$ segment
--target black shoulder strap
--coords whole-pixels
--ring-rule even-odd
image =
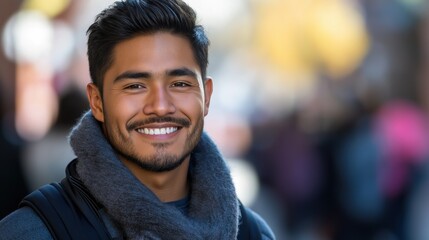
[[[70,231],[64,223],[62,215],[68,215],[68,221],[76,221],[75,215],[69,207],[65,207],[68,201],[64,198],[63,191],[59,185],[59,184],[54,183],[52,184],[45,185],[26,196],[21,202],[19,206],[21,207],[26,206],[31,207],[41,218],[47,227],[54,239],[62,239],[67,240],[72,239],[72,235],[74,231]]]
[[[68,240],[79,239],[111,239],[105,226],[98,213],[96,203],[79,179],[74,176],[74,166],[67,166],[67,176],[60,184],[56,183],[52,183],[44,186],[26,196],[20,204],[20,207],[25,206],[31,207],[41,218],[49,230],[54,239]],[[69,164],[75,164],[75,161]]]
[[[239,226],[239,230],[237,240],[260,240],[261,238],[261,233],[258,225],[252,213],[248,212],[241,202],[239,202],[239,206],[241,214],[241,220]]]

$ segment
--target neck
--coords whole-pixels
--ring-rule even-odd
[[[188,177],[189,161],[189,157],[178,167],[170,171],[164,172],[154,172],[146,170],[142,168],[136,164],[130,161],[125,159],[120,159],[124,164],[132,173],[138,180],[148,188],[158,197],[160,201],[165,202],[170,202],[179,200],[185,198],[188,194],[189,190]]]

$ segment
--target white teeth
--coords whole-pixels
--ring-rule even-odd
[[[138,129],[138,132],[150,135],[163,135],[172,133],[178,130],[178,128],[176,127],[170,127],[166,128],[148,128]]]

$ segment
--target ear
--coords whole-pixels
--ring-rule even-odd
[[[207,77],[204,83],[204,95],[205,101],[204,112],[204,116],[208,115],[210,103],[211,97],[213,90],[213,82],[211,77]]]
[[[103,122],[104,122],[103,106],[102,102],[102,98],[100,92],[98,88],[95,84],[91,83],[89,83],[86,88],[89,104],[93,115],[98,121]]]

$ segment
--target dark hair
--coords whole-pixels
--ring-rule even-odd
[[[184,36],[190,41],[195,58],[200,68],[203,80],[206,78],[206,74],[208,62],[208,51],[209,41],[202,26],[196,24],[196,12],[184,2],[180,0],[124,0],[122,1],[117,1],[97,15],[95,21],[87,30],[88,38],[88,49],[87,53],[88,57],[90,74],[92,81],[99,89],[102,94],[103,80],[104,75],[113,61],[113,48],[119,43],[123,41],[142,34],[149,34],[161,31],[165,31]]]

